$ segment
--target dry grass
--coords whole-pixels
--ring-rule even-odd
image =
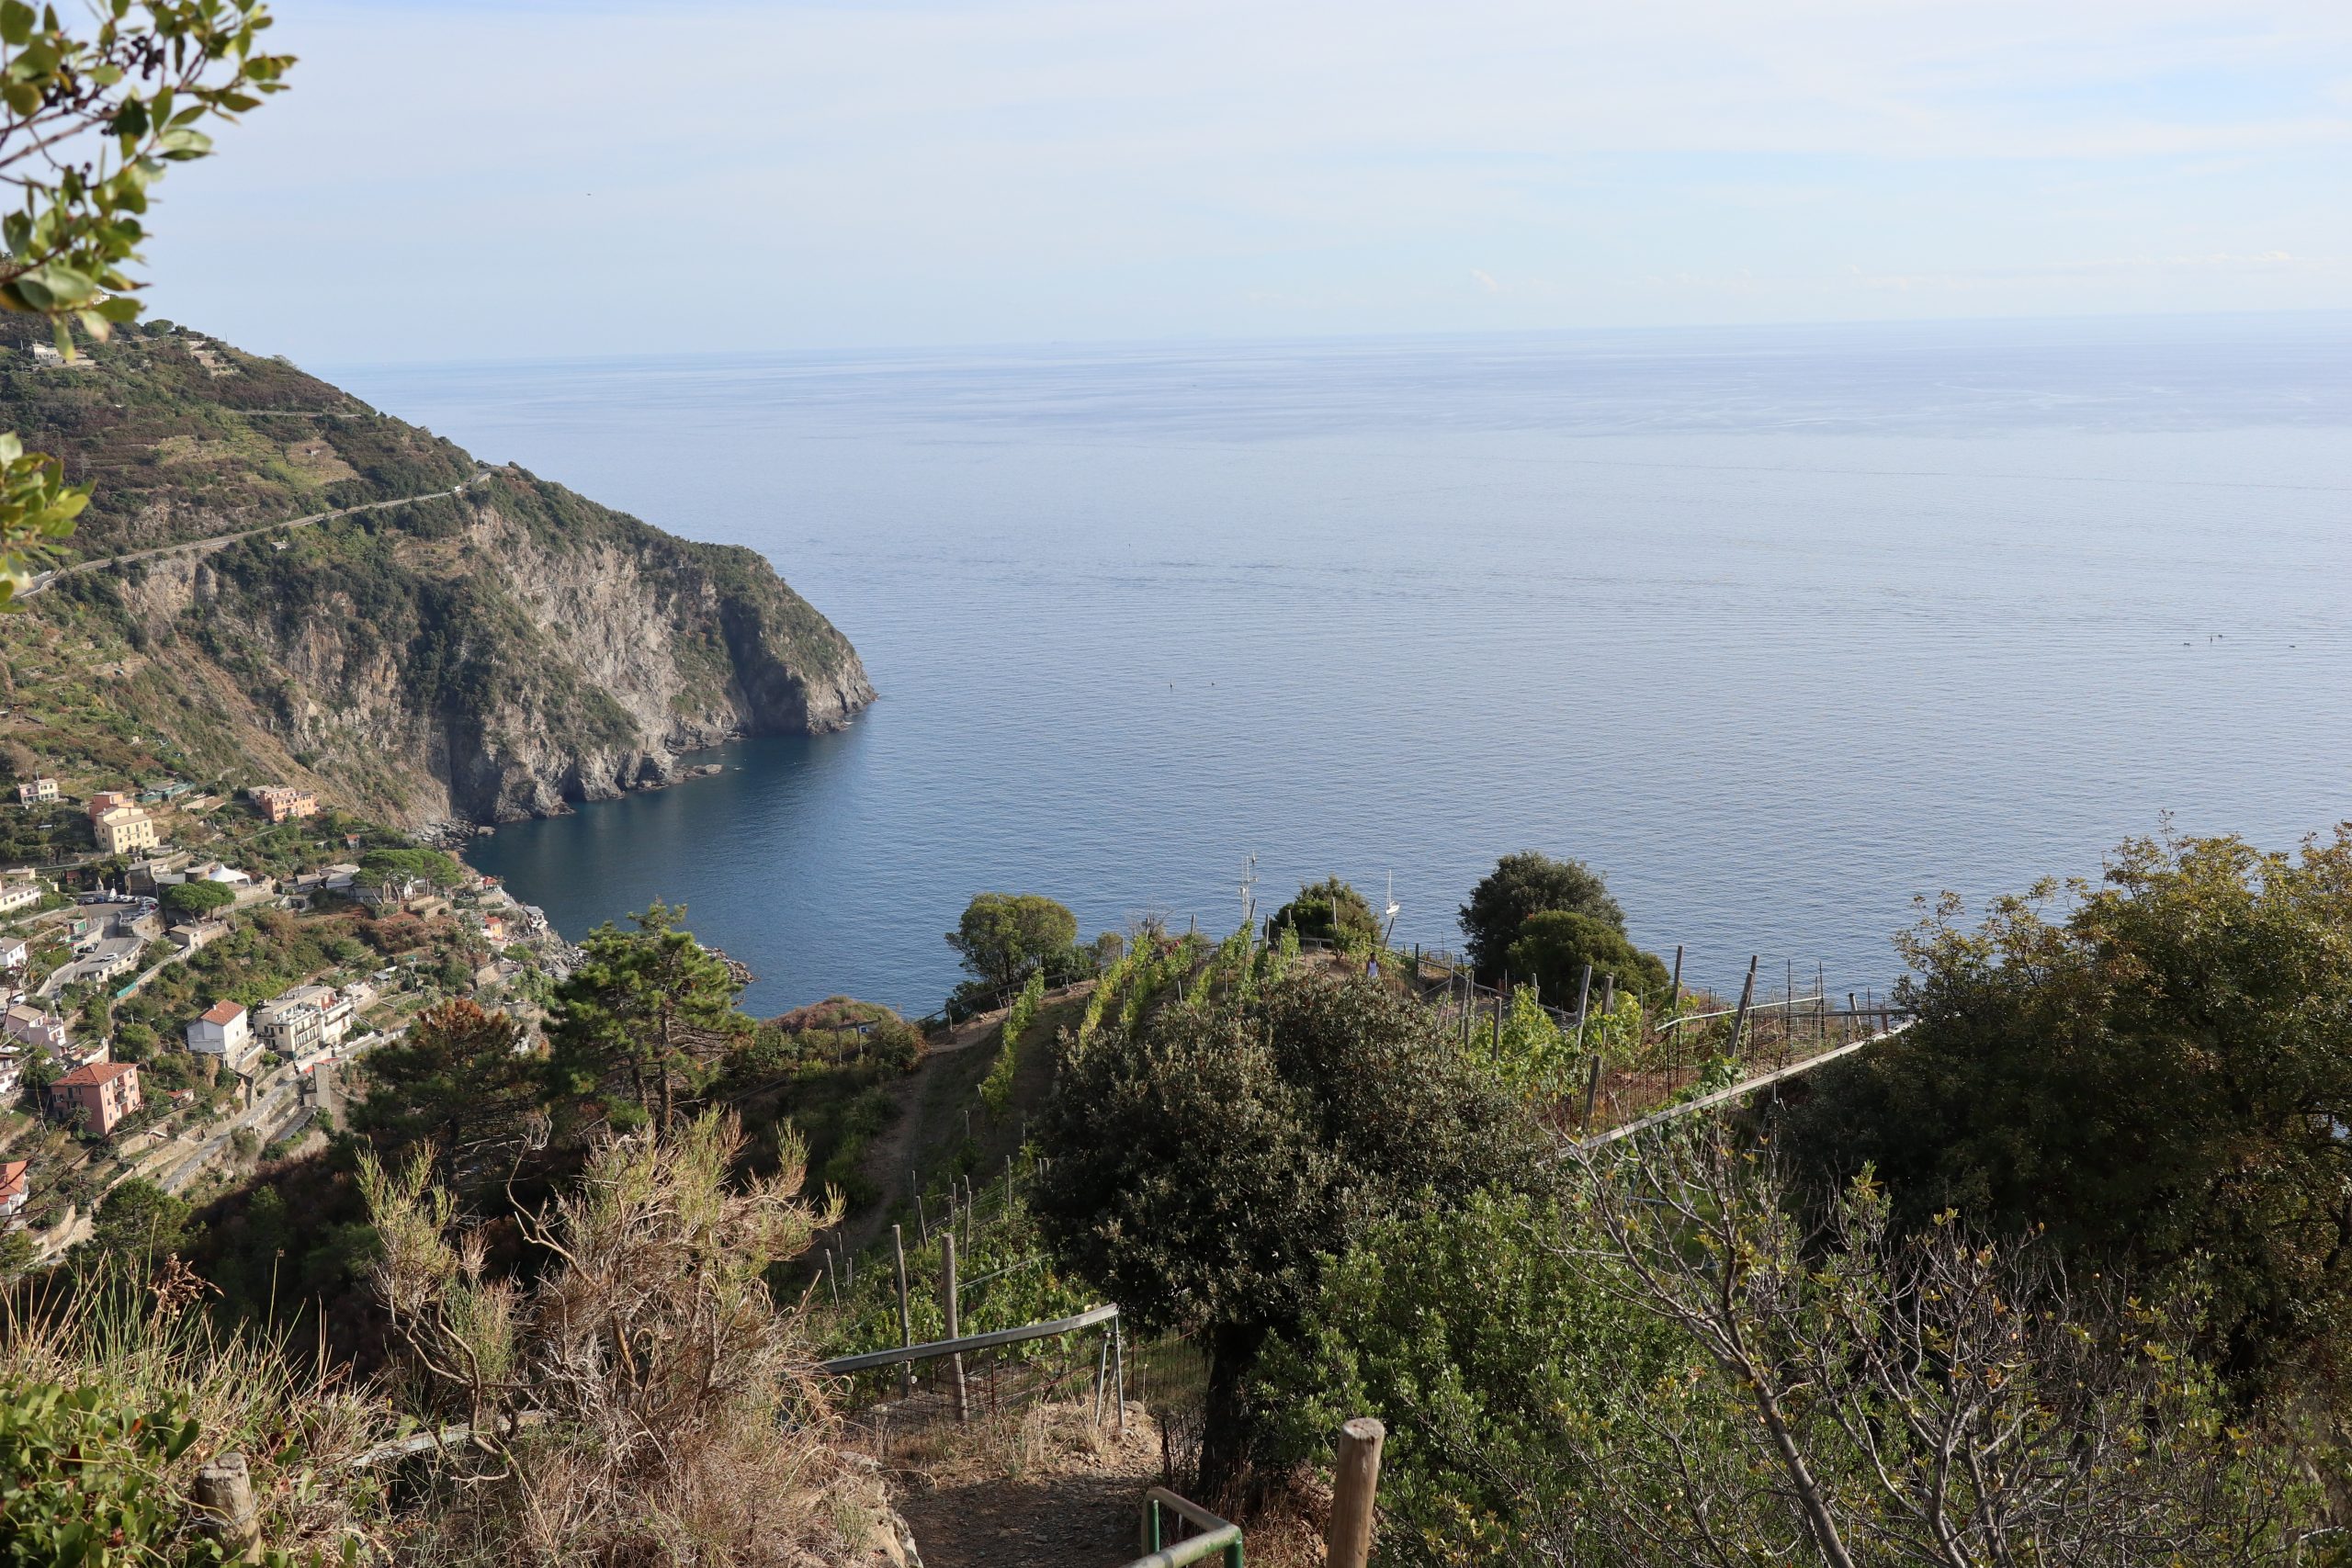
[[[379,1479],[348,1462],[389,1436],[395,1423],[384,1400],[350,1385],[318,1361],[292,1354],[281,1340],[220,1329],[201,1310],[202,1285],[174,1259],[147,1281],[77,1280],[57,1301],[10,1302],[0,1314],[0,1384],[41,1383],[106,1390],[119,1406],[141,1411],[175,1406],[200,1426],[198,1440],[161,1475],[166,1495],[185,1495],[198,1466],[224,1452],[242,1452],[248,1461],[266,1541],[304,1558],[314,1549],[324,1562],[339,1561],[345,1540],[379,1547],[389,1540]]]

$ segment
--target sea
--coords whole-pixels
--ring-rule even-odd
[[[1084,934],[1157,918],[1221,934],[1328,874],[1363,888],[1404,944],[1456,942],[1455,909],[1498,854],[1527,848],[1585,860],[1606,874],[1637,940],[1724,990],[1756,960],[1767,984],[1883,992],[1904,968],[1894,940],[1947,891],[1973,908],[2047,876],[2093,878],[2127,835],[2233,833],[2284,850],[2352,812],[2352,313],[1087,345],[323,367],[372,404],[686,536],[752,547],[856,643],[881,698],[842,733],[727,745],[717,776],[497,830],[471,856],[575,938],[662,898],[755,974],[746,1004],[763,1014],[839,993],[929,1010],[959,978],[945,936],[978,891],[1042,892],[1075,909]]]

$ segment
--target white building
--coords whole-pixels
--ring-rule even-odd
[[[45,897],[46,887],[40,881],[28,879],[0,883],[0,915],[5,915],[39,903]]]
[[[54,803],[59,797],[59,786],[53,778],[43,777],[21,782],[16,786],[19,801],[23,805]]]
[[[29,949],[28,941],[23,938],[0,938],[0,971],[20,971],[28,964]]]
[[[254,1015],[254,1029],[264,1047],[290,1061],[312,1054],[322,1047],[324,1011],[318,1001],[301,993],[322,993],[333,996],[325,987],[308,987],[296,988],[262,1005]]]
[[[24,1003],[10,1005],[0,1016],[0,1027],[10,1036],[25,1044],[62,1057],[67,1048],[68,1032],[63,1020]]]
[[[356,1009],[354,999],[326,986],[309,985],[292,988],[267,1005],[272,1009],[282,1007],[314,1009],[317,1018],[315,1049],[327,1049],[338,1044],[346,1037]],[[297,1053],[281,1050],[280,1055],[292,1055]]]
[[[250,1016],[244,1008],[229,1000],[219,1001],[186,1028],[187,1045],[190,1052],[220,1057],[230,1070],[242,1073],[257,1051]]]

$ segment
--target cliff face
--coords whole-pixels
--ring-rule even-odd
[[[69,770],[77,745],[86,763],[206,780],[295,783],[368,815],[412,826],[443,818],[491,823],[550,813],[676,777],[683,753],[737,735],[815,733],[840,728],[875,695],[853,647],[753,551],[684,541],[514,468],[481,472],[455,449],[416,432],[411,448],[456,454],[460,492],[222,541],[216,535],[256,525],[243,505],[206,535],[201,500],[148,480],[139,515],[172,519],[169,536],[205,542],[63,575],[29,601],[31,613],[0,627],[14,689],[41,729],[15,736]],[[44,672],[69,676],[86,659],[101,669],[94,705],[40,696]],[[282,504],[280,515],[395,497],[344,494]],[[185,420],[219,428],[222,410],[198,406]],[[74,460],[70,433],[51,430],[52,447]],[[238,486],[243,501],[268,485]]]

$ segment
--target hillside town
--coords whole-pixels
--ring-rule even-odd
[[[571,955],[537,908],[515,903],[495,879],[323,807],[314,791],[268,783],[235,790],[176,781],[86,789],[47,775],[17,779],[16,849],[33,834],[53,849],[38,863],[0,871],[0,1228],[24,1232],[40,1259],[60,1257],[82,1238],[106,1193],[134,1179],[194,1200],[262,1161],[314,1147],[337,1126],[350,1062],[402,1033],[418,1010],[452,996],[493,1000],[535,1028]]]

